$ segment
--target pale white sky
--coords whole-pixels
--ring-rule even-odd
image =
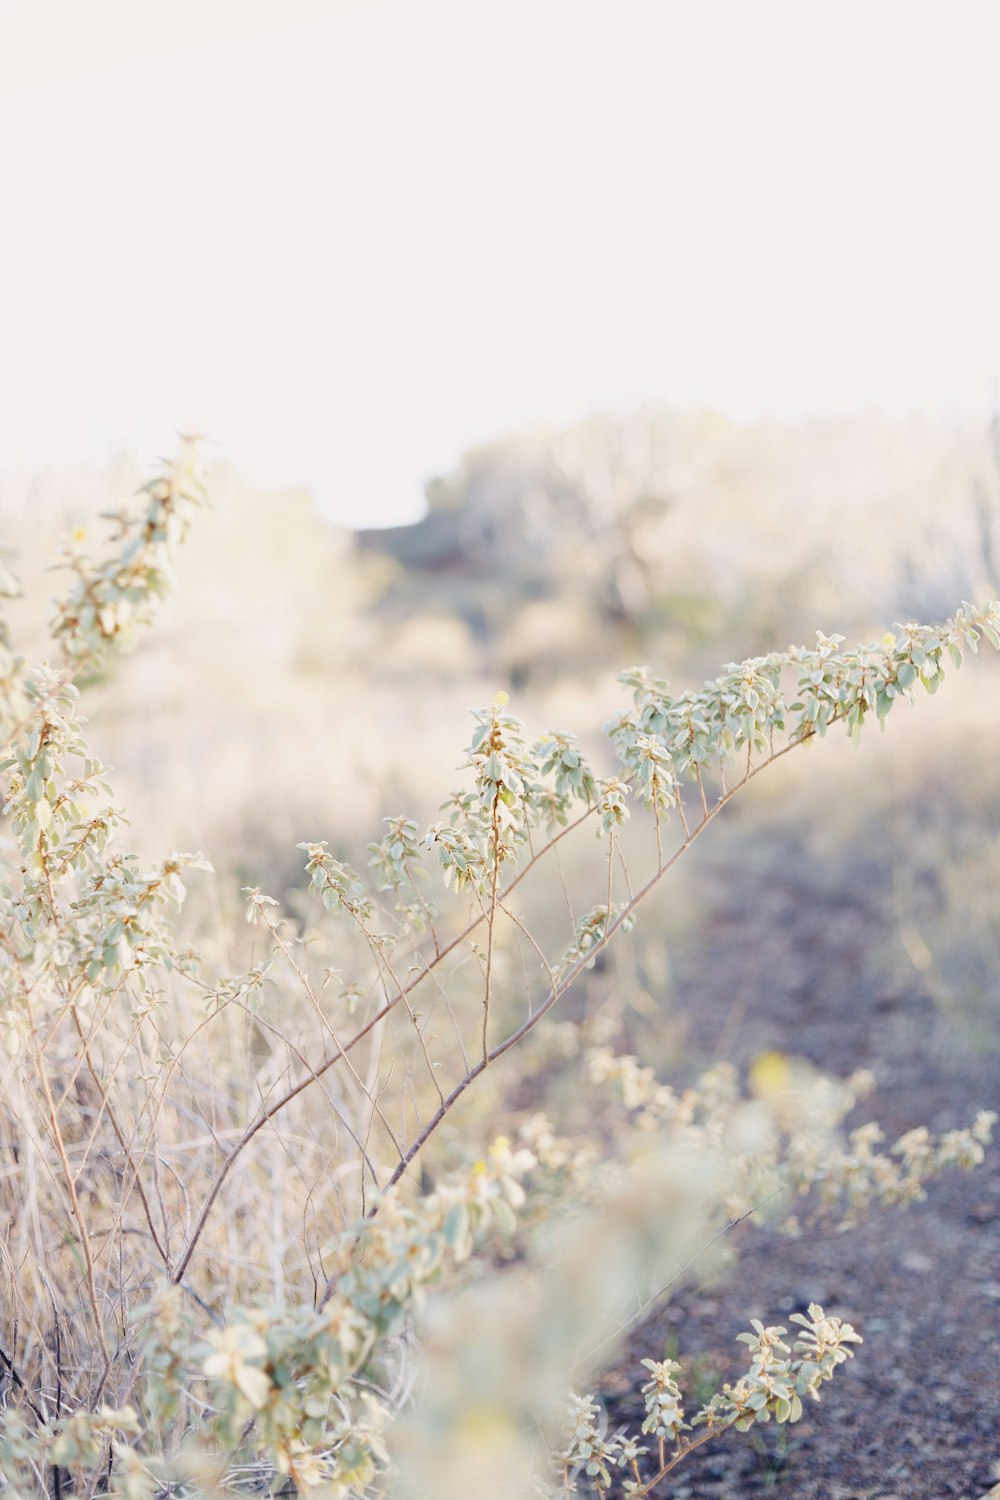
[[[463,447],[515,428],[649,399],[718,406],[741,417],[870,407],[987,415],[1000,365],[1000,211],[998,201],[1000,9],[992,0],[698,0],[0,0],[0,471],[162,453],[176,427],[199,426],[252,481],[309,484],[328,515],[353,524],[387,523],[419,514],[422,480],[453,463]]]

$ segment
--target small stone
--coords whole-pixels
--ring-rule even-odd
[[[818,1281],[800,1284],[794,1291],[791,1298],[783,1299],[791,1304],[787,1311],[806,1313],[810,1304],[817,1303],[826,1310],[836,1298],[836,1291],[830,1284]],[[785,1311],[783,1302],[780,1310]]]
[[[902,1264],[905,1269],[914,1273],[923,1274],[934,1269],[934,1263],[932,1259],[921,1251],[911,1250],[902,1257]]]

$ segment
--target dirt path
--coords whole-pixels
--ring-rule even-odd
[[[991,1467],[1000,1457],[1000,1152],[994,1146],[985,1166],[970,1175],[951,1173],[931,1186],[928,1201],[909,1210],[878,1212],[853,1232],[795,1242],[741,1226],[740,1263],[729,1284],[682,1294],[634,1336],[618,1372],[610,1372],[604,1391],[612,1424],[635,1420],[639,1403],[625,1393],[641,1357],[663,1358],[665,1345],[694,1360],[706,1380],[732,1378],[742,1369],[736,1337],[752,1315],[774,1324],[815,1301],[855,1324],[866,1340],[853,1361],[825,1388],[822,1402],[795,1428],[756,1428],[751,1440],[731,1433],[680,1467],[670,1497],[748,1497],[776,1493],[807,1500],[978,1500],[996,1477]],[[1000,1093],[999,1051],[964,1051],[913,973],[886,981],[887,906],[879,857],[853,865],[848,887],[793,844],[754,862],[738,834],[702,872],[709,894],[708,948],[676,956],[676,1000],[692,1054],[706,1061],[723,1054],[740,1066],[771,1046],[796,1054],[841,1077],[862,1065],[874,1071],[879,1084],[851,1124],[878,1118],[892,1137],[921,1122],[937,1132],[969,1123],[978,1106],[997,1107]]]

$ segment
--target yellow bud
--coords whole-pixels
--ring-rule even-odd
[[[497,1405],[478,1403],[465,1409],[458,1418],[456,1428],[459,1438],[474,1445],[477,1450],[508,1442],[518,1434],[509,1414]]]
[[[792,1085],[792,1069],[786,1056],[778,1051],[768,1051],[758,1055],[751,1064],[749,1070],[749,1081],[752,1092],[759,1098],[765,1099],[783,1093]]]

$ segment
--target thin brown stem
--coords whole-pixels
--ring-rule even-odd
[[[616,847],[613,828],[609,833],[609,843],[607,867],[606,902],[606,910],[605,927],[610,923],[612,908],[614,856]]]
[[[642,1500],[684,1459],[691,1453],[727,1429],[721,1425],[707,1428],[695,1438],[683,1442],[668,1461],[664,1461],[664,1446],[661,1438],[660,1445],[660,1460],[661,1466],[657,1474],[643,1484],[641,1488],[633,1492],[632,1500]]]
[[[443,1094],[417,1015],[410,1003],[407,995],[403,994],[403,987],[387,957],[384,946],[359,916],[356,920],[368,943],[377,964],[382,964],[397,995],[402,995],[404,1005],[418,1040],[432,1084],[440,1099]]]
[[[488,1029],[492,994],[493,963],[495,948],[495,932],[501,853],[501,836],[499,810],[500,794],[499,788],[494,796],[492,810],[492,828],[493,860],[490,885],[490,898],[487,916],[487,945],[484,988],[482,1032],[482,1055],[484,1067],[489,1063]]]
[[[37,1027],[30,997],[26,997],[31,1038],[35,1057],[36,1073],[44,1098],[51,1134],[61,1166],[73,1216],[76,1223],[85,1266],[85,1279],[90,1308],[103,1359],[102,1382],[111,1366],[112,1357],[105,1333],[96,1283],[94,1259],[90,1237],[77,1190],[75,1179],[57,1117],[54,1097],[37,1042]]]
[[[424,898],[412,873],[404,860],[403,867],[406,875],[407,881],[414,893],[422,910],[429,929],[434,946],[436,956],[440,955],[440,944],[430,905]]]
[[[546,956],[538,943],[523,921],[501,902],[498,907],[524,937],[534,951],[547,975],[550,985],[554,983],[554,973]]]
[[[169,1266],[169,1257],[156,1229],[150,1204],[141,1180],[139,1167],[134,1160],[128,1143],[110,1101],[111,1080],[103,1087],[92,1059],[88,1042],[76,1006],[71,1008],[71,1015],[78,1034],[90,1074],[95,1085],[101,1092],[101,1112],[106,1113],[132,1175],[132,1184],[139,1196],[154,1244],[165,1266]],[[76,1174],[77,1181],[91,1149],[100,1119],[100,1112],[82,1162]],[[127,1204],[129,1193],[123,1191],[120,1210],[116,1223],[120,1223]]]
[[[261,908],[261,917],[276,945],[297,978],[304,994],[316,1014],[320,1024],[330,1037],[336,1047],[341,1048],[341,1043],[326,1015],[309,977],[302,968],[281,935],[279,925],[272,922],[265,908]],[[358,1087],[368,1100],[386,1131],[396,1150],[400,1150],[391,1127],[378,1107],[375,1097],[360,1077],[352,1062],[348,1058],[348,1068]],[[283,1041],[293,1050],[300,1061],[304,1061],[301,1053],[282,1036]],[[369,941],[374,941],[368,931],[363,929]]]

